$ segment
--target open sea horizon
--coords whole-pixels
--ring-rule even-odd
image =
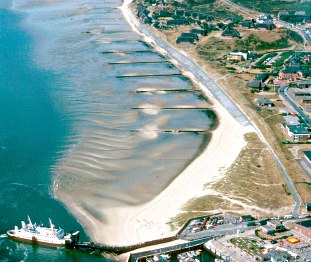
[[[34,246],[9,240],[5,235],[6,231],[17,225],[29,215],[34,222],[47,224],[50,217],[56,226],[62,227],[66,232],[80,230],[82,241],[88,241],[89,237],[76,217],[61,202],[54,198],[54,183],[57,179],[58,189],[79,203],[93,216],[99,218],[105,216],[89,208],[96,199],[100,198],[107,207],[115,205],[140,204],[150,200],[171,182],[206,145],[207,136],[196,133],[172,134],[168,132],[157,132],[185,128],[210,129],[216,120],[215,114],[209,110],[173,110],[176,105],[186,105],[203,106],[208,104],[198,91],[194,90],[191,81],[178,73],[179,71],[140,39],[124,21],[119,22],[120,11],[115,10],[119,3],[96,1],[41,1],[20,0],[12,1],[6,0],[0,3],[0,208],[0,261],[93,261],[110,259],[90,255],[82,252]],[[162,92],[161,89],[182,89],[186,92]],[[138,93],[142,90],[158,88],[158,94],[150,92]],[[159,75],[153,78],[143,76],[149,74]],[[152,188],[147,192],[141,189],[145,186]],[[153,181],[159,176],[161,181]]]

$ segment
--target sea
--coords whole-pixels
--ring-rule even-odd
[[[100,200],[106,206],[146,203],[164,189],[200,152],[208,142],[209,135],[200,130],[210,130],[217,123],[215,113],[208,108],[209,103],[185,76],[164,57],[156,52],[128,25],[119,8],[123,1],[87,0],[1,0],[0,5],[0,208],[0,261],[108,261],[113,259],[83,252],[34,246],[9,240],[5,235],[6,231],[27,220],[28,214],[34,222],[48,224],[48,218],[68,232],[79,230],[81,239],[85,241],[91,240],[76,216],[72,215],[68,204],[57,199],[57,189],[69,201],[79,203],[90,215],[99,219],[104,216],[95,207],[90,208],[91,202]],[[207,254],[204,261],[214,261]]]

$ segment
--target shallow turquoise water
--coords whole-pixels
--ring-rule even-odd
[[[0,261],[89,261],[103,259],[78,252],[40,247],[11,241],[4,237],[4,233],[29,215],[33,221],[47,223],[49,218],[67,231],[80,229],[82,240],[89,240],[81,225],[58,201],[51,197],[52,175],[62,156],[79,137],[88,145],[98,140],[105,141],[106,136],[109,147],[119,147],[120,141],[112,143],[110,139],[110,129],[113,124],[116,134],[130,133],[135,143],[126,147],[128,141],[121,141],[126,148],[118,150],[118,156],[124,152],[131,152],[129,159],[114,159],[113,154],[117,150],[106,150],[95,143],[96,153],[101,154],[113,163],[119,161],[114,170],[107,170],[117,178],[113,181],[105,180],[107,173],[103,173],[103,184],[108,187],[101,195],[104,204],[109,206],[109,199],[118,196],[117,185],[124,192],[136,197],[139,203],[152,198],[164,185],[154,186],[155,190],[144,196],[134,194],[133,187],[123,182],[129,180],[137,185],[150,183],[152,176],[161,174],[156,166],[163,166],[162,180],[170,181],[189,161],[201,145],[203,138],[195,134],[171,135],[161,134],[154,140],[138,138],[132,135],[131,129],[138,130],[149,123],[170,117],[170,121],[161,123],[164,128],[173,129],[183,128],[185,124],[192,127],[207,128],[212,124],[204,112],[180,111],[176,113],[166,109],[158,115],[148,114],[130,108],[146,103],[166,105],[199,103],[196,95],[167,95],[148,96],[132,93],[136,88],[157,86],[168,88],[191,88],[191,82],[183,76],[127,79],[116,77],[126,73],[170,71],[177,71],[165,63],[161,66],[148,67],[108,65],[108,61],[112,62],[126,59],[131,60],[164,61],[163,57],[153,53],[147,54],[132,54],[125,57],[118,54],[99,54],[106,49],[110,51],[111,46],[103,46],[95,43],[97,36],[90,40],[80,32],[94,25],[96,20],[87,21],[87,15],[81,16],[76,22],[62,28],[58,34],[70,32],[69,36],[61,38],[51,50],[55,52],[51,55],[35,36],[37,32],[31,31],[31,22],[27,26],[26,32],[24,23],[25,19],[24,14],[12,12],[4,8],[11,1],[2,1],[0,5],[0,186]],[[112,41],[124,38],[137,40],[137,36],[131,32],[126,24],[118,25],[112,24],[104,36]],[[159,152],[164,146],[188,150],[173,150],[165,152],[165,160],[145,156],[149,152]],[[130,43],[122,44],[115,42],[113,48],[143,48],[140,42],[134,45]],[[55,26],[58,22],[52,11],[50,16],[38,17],[48,24]],[[85,146],[78,157],[84,156],[94,149]],[[64,166],[75,165],[71,157],[67,156]],[[90,14],[95,19],[102,15],[99,9]],[[107,8],[109,16],[120,16],[114,10]],[[150,173],[145,173],[140,164],[150,167]],[[69,20],[62,13],[59,18],[61,23]],[[86,169],[90,163],[86,162],[86,166],[78,165],[80,170]],[[120,30],[121,34],[109,33],[109,30]],[[128,163],[132,163],[127,170],[120,168]],[[99,171],[93,170],[97,174],[106,171],[104,167]],[[75,183],[76,188],[82,187],[84,183]],[[172,174],[167,174],[166,169],[172,170]],[[127,30],[122,36],[122,27]],[[62,49],[56,45],[67,47]],[[137,162],[142,157],[143,161]]]
[[[56,98],[52,91],[56,82],[61,81],[61,78],[52,72],[44,71],[35,66],[31,58],[33,44],[30,36],[19,28],[20,17],[15,14],[0,8],[0,154],[0,236],[0,261],[88,261],[99,259],[80,252],[64,251],[64,249],[56,249],[40,247],[34,247],[28,244],[19,243],[8,240],[3,234],[9,229],[13,228],[16,223],[20,226],[20,221],[30,215],[34,221],[47,223],[49,217],[57,225],[68,231],[73,230],[80,230],[83,239],[88,240],[81,226],[73,216],[58,202],[50,196],[49,191],[51,184],[51,168],[58,156],[58,152],[65,148],[71,120],[67,117],[59,103],[56,108],[54,99],[61,99]]]

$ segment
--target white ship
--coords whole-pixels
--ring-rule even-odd
[[[20,229],[16,226],[15,226],[14,230],[7,231],[8,237],[14,240],[35,244],[49,246],[65,246],[66,242],[71,243],[71,234],[65,234],[64,230],[60,228],[56,229],[52,222],[49,218],[50,227],[45,227],[42,225],[38,225],[32,223],[30,218],[28,215],[28,225],[23,221],[21,222],[22,226]],[[79,234],[78,230],[73,235]]]

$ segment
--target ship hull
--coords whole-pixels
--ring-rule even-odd
[[[13,240],[15,241],[29,243],[29,244],[45,246],[50,247],[65,247],[65,243],[52,243],[46,242],[35,240],[23,238],[15,236],[8,234],[8,237]]]

